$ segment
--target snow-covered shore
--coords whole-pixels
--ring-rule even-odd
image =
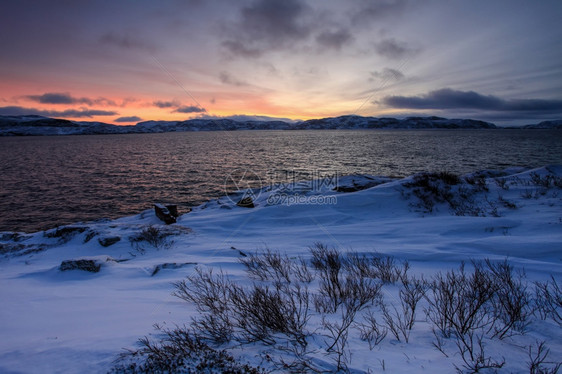
[[[180,217],[176,224],[165,226],[149,210],[132,217],[72,225],[33,234],[0,233],[0,337],[0,372],[11,373],[81,372],[107,372],[123,348],[134,348],[138,338],[154,333],[153,324],[168,326],[188,324],[196,313],[194,306],[171,295],[177,282],[194,273],[195,266],[222,269],[242,284],[252,284],[239,260],[244,256],[266,248],[294,257],[311,257],[308,248],[318,242],[345,252],[374,253],[393,256],[398,262],[408,260],[412,275],[429,278],[439,272],[457,268],[462,261],[479,260],[506,261],[517,269],[524,269],[531,293],[534,281],[545,282],[552,276],[560,283],[562,276],[562,166],[550,166],[532,170],[511,169],[478,173],[448,183],[443,176],[422,180],[414,175],[403,180],[369,176],[347,176],[337,181],[338,192],[331,183],[304,183],[252,191],[254,208],[237,207],[236,203],[242,196],[232,196],[209,202]],[[372,350],[354,334],[350,333],[351,356],[347,367],[358,372],[385,370],[390,373],[411,372],[449,373],[462,364],[458,352],[446,356],[432,345],[433,335],[424,312],[420,308],[408,343],[393,338],[390,334]],[[552,320],[533,318],[525,334],[487,342],[491,354],[505,359],[505,366],[498,372],[528,372],[528,347],[538,341],[546,341],[551,359],[559,361],[562,356],[562,328]],[[258,346],[235,350],[235,354],[256,365],[263,363]],[[98,272],[79,270],[62,271],[61,264],[70,260],[80,260],[99,268]],[[146,228],[156,228],[160,237],[151,244],[146,239]],[[333,366],[332,357],[318,353],[314,358]],[[398,291],[397,285],[385,290],[391,296]]]

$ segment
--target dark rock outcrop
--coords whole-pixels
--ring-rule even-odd
[[[109,237],[104,237],[98,238],[98,241],[100,245],[104,247],[108,247],[120,241],[122,239],[118,236],[107,236]]]
[[[187,266],[191,265],[195,265],[197,264],[192,262],[188,262],[186,263],[165,263],[157,265],[153,268],[151,275],[152,276],[156,275],[160,270],[167,269],[178,269]]]
[[[250,208],[254,208],[255,206],[253,201],[251,197],[248,196],[243,198],[239,201],[238,201],[236,205],[241,207]]]
[[[177,223],[176,222],[178,215],[177,205],[171,204],[165,204],[167,205],[156,203],[154,206],[155,213],[158,218],[167,224]]]
[[[80,259],[76,260],[64,260],[59,267],[59,271],[79,270],[88,272],[95,273],[99,272],[101,268],[101,264],[99,261],[90,259]]]

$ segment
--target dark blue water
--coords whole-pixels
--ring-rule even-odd
[[[255,185],[298,179],[307,179],[325,176],[359,173],[393,176],[404,176],[421,171],[448,171],[460,174],[485,169],[500,169],[510,166],[538,167],[548,164],[562,164],[562,132],[543,130],[343,131],[313,131],[186,132],[182,133],[81,136],[0,138],[0,231],[36,231],[74,222],[117,217],[137,213],[152,206],[153,201],[178,203],[180,211],[244,186],[232,184],[246,170],[245,180]]]

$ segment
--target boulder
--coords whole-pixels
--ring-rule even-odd
[[[168,204],[164,205],[165,204],[156,203],[154,206],[155,213],[158,218],[167,224],[177,223],[176,222],[178,215],[177,205],[172,204]]]
[[[248,196],[243,198],[239,201],[238,201],[236,205],[241,207],[250,208],[254,208],[255,206],[253,201],[251,197]]]
[[[79,259],[77,260],[64,260],[59,267],[59,271],[80,270],[95,273],[99,272],[101,268],[101,263],[95,260],[89,259]]]
[[[98,241],[100,245],[104,247],[108,247],[120,241],[122,239],[118,236],[107,236],[109,237],[104,237],[98,238]]]

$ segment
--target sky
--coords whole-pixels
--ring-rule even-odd
[[[51,117],[129,125],[146,120],[182,120],[202,117],[267,118],[301,120],[354,114],[363,116],[396,117],[436,115],[451,118],[471,118],[489,121],[501,125],[518,125],[562,118],[562,0],[525,1],[513,0],[379,0],[238,0],[162,0],[98,0],[0,1],[0,115],[38,114]]]

